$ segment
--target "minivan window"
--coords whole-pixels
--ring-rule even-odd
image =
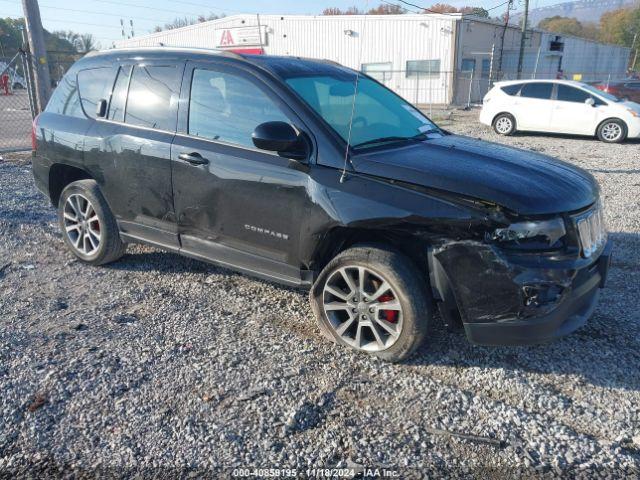
[[[356,98],[354,106],[354,88],[355,74],[343,72],[333,74],[296,76],[285,79],[286,83],[346,141],[350,135],[351,144],[354,148],[372,144],[377,140],[393,139],[399,141],[408,141],[431,132],[440,132],[438,128],[422,113],[400,97],[374,80],[364,77],[359,78]],[[348,127],[353,114],[352,129]]]
[[[55,89],[46,107],[47,112],[81,118],[84,118],[77,89],[76,73],[69,73],[64,76]]]
[[[114,79],[113,70],[109,67],[104,67],[92,69],[81,70],[78,74],[79,91],[83,108],[87,116],[91,118],[96,118],[96,108],[99,100],[109,98]]]
[[[541,83],[528,83],[524,84],[520,93],[520,97],[539,99],[550,99],[553,88],[553,83]]]
[[[584,103],[588,98],[592,98],[591,95],[583,90],[572,87],[567,85],[559,84],[557,94],[557,100],[562,101],[580,103]]]
[[[180,86],[180,70],[174,66],[151,66],[141,65],[134,67],[130,84],[125,116],[125,123],[140,126],[170,131],[174,131],[176,126],[177,108]]]
[[[132,68],[131,66],[122,66],[119,70],[112,94],[107,118],[110,120],[118,121],[120,122],[124,121],[124,114],[130,77]]]
[[[520,84],[515,84],[502,86],[500,87],[502,91],[511,96],[516,95],[520,90],[522,86],[521,82]]]
[[[256,85],[247,79],[237,75],[210,70],[196,69],[193,74],[189,109],[188,134],[214,140],[218,140],[253,148],[252,133],[259,124],[270,121],[278,121],[289,122],[289,120],[273,101]]]

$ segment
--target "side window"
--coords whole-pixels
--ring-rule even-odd
[[[208,70],[195,69],[193,73],[189,110],[188,133],[195,136],[232,143],[248,147],[254,147],[251,136],[256,126],[267,121],[277,121],[290,122],[278,107],[260,88],[250,81],[238,75]]]
[[[562,84],[558,84],[557,100],[562,101],[579,103],[583,103],[589,98],[591,98],[591,94],[582,90]]]
[[[49,101],[45,110],[48,112],[80,118],[84,118],[78,93],[76,77],[75,72],[70,72],[64,76],[55,89]]]
[[[131,66],[124,66],[119,69],[110,102],[107,119],[121,122],[124,121],[124,112],[126,103],[127,95],[132,68]]]
[[[517,95],[520,90],[522,86],[522,84],[510,84],[512,85],[507,85],[500,87],[502,91],[511,96],[513,96]]]
[[[125,123],[151,128],[174,131],[176,126],[177,108],[180,86],[180,70],[174,66],[134,66],[131,78],[128,97],[126,104]]]
[[[114,79],[112,70],[109,66],[102,68],[83,70],[78,73],[79,91],[83,108],[87,116],[91,118],[96,118],[96,108],[99,100],[109,98]]]
[[[553,89],[553,83],[541,83],[527,83],[523,85],[520,95],[522,97],[538,99],[543,99],[547,100],[551,98],[551,94]]]

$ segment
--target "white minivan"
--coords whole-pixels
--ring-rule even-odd
[[[640,104],[621,100],[614,96],[583,83],[564,80],[518,80],[499,82],[484,96],[480,119],[481,123],[492,126],[499,135],[510,135],[517,130],[595,136],[604,142],[614,143],[621,142],[627,138],[640,138]]]

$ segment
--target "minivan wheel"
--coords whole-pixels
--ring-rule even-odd
[[[81,180],[69,184],[63,191],[60,197],[58,207],[58,220],[65,242],[74,255],[84,262],[95,265],[105,264],[117,260],[125,253],[126,245],[120,237],[116,221],[109,208],[98,186],[94,180]]]
[[[615,119],[609,119],[611,120],[606,120],[597,128],[597,136],[599,140],[608,143],[619,143],[625,140],[627,134],[626,125],[622,121]]]
[[[431,312],[432,304],[428,284],[425,278],[408,258],[397,251],[374,245],[358,245],[339,253],[321,272],[310,293],[311,304],[323,334],[334,341],[358,351],[368,353],[389,361],[399,361],[409,357],[423,341],[431,324]]]
[[[493,126],[495,132],[501,135],[510,135],[514,133],[516,129],[516,122],[514,117],[511,114],[505,113],[500,114],[494,119]]]

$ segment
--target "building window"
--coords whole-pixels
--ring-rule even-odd
[[[475,69],[475,59],[470,59],[466,58],[468,59],[462,59],[461,70],[463,72],[473,72]]]
[[[410,60],[406,62],[406,78],[426,77],[424,78],[438,77],[440,73],[440,59],[436,59],[432,60]]]
[[[392,62],[384,62],[382,63],[370,63],[362,64],[361,69],[362,71],[378,81],[383,82],[390,80],[392,75]]]
[[[491,59],[485,58],[486,59],[482,59],[481,70],[481,78],[484,79],[489,79],[491,71]]]

